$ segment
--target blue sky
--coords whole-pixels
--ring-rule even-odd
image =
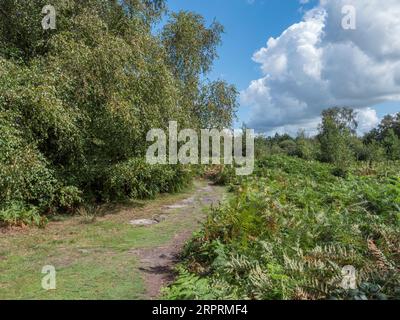
[[[301,6],[298,0],[255,0],[252,4],[250,0],[168,0],[168,8],[173,11],[185,10],[197,12],[204,16],[209,25],[215,19],[225,27],[225,33],[223,36],[223,42],[218,51],[220,57],[215,63],[213,71],[208,75],[211,80],[223,79],[236,85],[237,89],[241,91],[247,88],[251,80],[255,79],[261,76],[259,65],[254,62],[251,58],[254,52],[265,45],[269,37],[274,37],[278,36],[288,27],[302,18]],[[245,106],[240,106],[237,127],[244,121],[248,121],[249,109]],[[308,8],[313,4],[307,4]]]
[[[267,45],[267,41],[270,37],[277,38],[288,28],[292,25],[302,21],[304,13],[318,5],[318,0],[311,0],[306,4],[300,4],[300,0],[168,0],[168,8],[173,11],[185,10],[197,12],[204,16],[208,24],[215,19],[225,26],[222,45],[219,49],[219,59],[215,63],[213,71],[209,75],[210,80],[222,79],[234,84],[241,91],[247,90],[252,80],[256,80],[265,76],[261,69],[261,65],[252,60],[254,53]],[[374,106],[377,115],[380,119],[384,114],[398,112],[400,111],[399,102],[385,102]],[[242,101],[238,114],[239,120],[236,126],[240,126],[241,122],[250,122],[251,107]],[[269,111],[268,106],[261,106],[261,113]],[[369,0],[373,2],[377,0]]]

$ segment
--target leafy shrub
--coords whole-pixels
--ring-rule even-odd
[[[297,147],[297,145],[295,141],[291,140],[284,140],[286,141],[282,141],[279,145],[279,147],[283,150],[286,155],[292,156],[296,155]]]
[[[0,224],[2,223],[7,225],[16,226],[31,225],[35,225],[40,227],[44,226],[46,222],[46,218],[42,217],[39,212],[35,207],[27,207],[22,204],[17,202],[13,202],[13,203],[6,205],[4,209],[0,209]]]
[[[57,187],[57,181],[54,176],[54,172],[48,168],[48,164],[44,158],[35,147],[25,142],[22,137],[22,133],[15,124],[10,121],[14,118],[8,112],[0,113],[0,129],[1,133],[0,146],[0,203],[10,203],[14,201],[22,202],[44,208],[50,206],[53,200]]]
[[[129,198],[143,199],[144,198],[154,198],[158,193],[176,192],[188,184],[191,177],[190,171],[180,166],[175,167],[166,165],[150,165],[146,163],[144,159],[135,158],[123,163],[116,165],[109,170],[107,174],[103,197],[109,200]]]
[[[82,195],[82,191],[80,191],[77,187],[71,186],[66,186],[68,187],[63,187],[59,189],[56,195],[56,203],[58,207],[62,209],[67,211],[71,211],[83,202]]]

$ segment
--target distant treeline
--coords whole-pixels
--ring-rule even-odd
[[[400,160],[400,113],[385,116],[377,128],[375,128],[360,138],[357,134],[358,124],[356,120],[356,112],[350,108],[343,107],[341,108],[333,108],[325,110],[322,114],[322,122],[319,127],[319,133],[315,136],[311,137],[307,137],[304,131],[300,131],[295,138],[287,134],[277,134],[273,137],[268,137],[258,136],[256,139],[256,158],[266,155],[281,154],[285,154],[291,156],[297,156],[306,160],[317,160],[334,164],[338,175],[345,175],[350,167],[351,163],[357,161],[363,161],[368,162],[371,167],[377,162],[386,161],[393,161]]]

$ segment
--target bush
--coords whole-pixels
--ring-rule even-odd
[[[105,200],[112,200],[130,198],[140,199],[147,198],[154,198],[158,193],[176,192],[180,190],[189,183],[191,176],[190,171],[181,166],[155,165],[150,165],[146,163],[144,159],[134,158],[124,163],[116,165],[108,170],[106,174],[104,191],[102,195]]]
[[[12,204],[7,204],[4,209],[0,209],[0,224],[2,223],[7,225],[16,226],[31,225],[35,225],[41,227],[45,225],[46,219],[40,215],[38,210],[34,207],[27,207],[21,203],[15,202],[10,203]]]
[[[12,124],[10,115],[6,113],[0,113],[0,129],[2,136],[0,140],[0,203],[10,203],[16,201],[36,206],[43,209],[52,205],[57,187],[57,181],[54,176],[54,172],[50,169],[45,159],[36,148],[23,140],[22,133],[15,124]]]
[[[297,141],[296,154],[299,157],[305,160],[316,160],[318,157],[318,152],[319,146],[318,146],[316,141],[311,140],[303,138],[299,138]]]
[[[296,155],[297,147],[297,145],[295,141],[291,140],[285,140],[280,143],[279,146],[283,151],[286,155],[292,156]]]
[[[82,195],[82,191],[80,191],[77,187],[71,186],[66,186],[68,187],[64,187],[60,188],[56,194],[56,201],[55,205],[61,209],[65,211],[72,211],[76,208],[82,203],[83,203]]]
[[[232,182],[235,175],[235,169],[233,166],[215,165],[213,166],[208,166],[204,173],[204,176],[212,181],[214,184],[219,185],[227,185],[231,182]]]

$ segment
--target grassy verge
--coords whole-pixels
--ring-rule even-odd
[[[163,207],[192,195],[196,188],[204,186],[206,182],[196,182],[192,189],[184,193],[172,195],[164,195],[153,201],[144,201],[133,206],[127,206],[116,209],[112,213],[98,218],[90,223],[83,217],[76,217],[68,218],[58,217],[58,221],[50,222],[45,229],[32,228],[28,229],[3,232],[0,236],[0,299],[137,299],[146,298],[143,277],[140,270],[137,258],[132,251],[139,248],[158,247],[171,240],[178,233],[192,227],[196,219],[190,216],[181,214],[184,209],[174,210],[164,222],[145,228],[129,226],[129,221],[134,219],[149,218],[163,213]],[[57,272],[57,289],[52,291],[46,291],[42,289],[41,282],[44,275],[40,272],[45,265],[54,265]]]

